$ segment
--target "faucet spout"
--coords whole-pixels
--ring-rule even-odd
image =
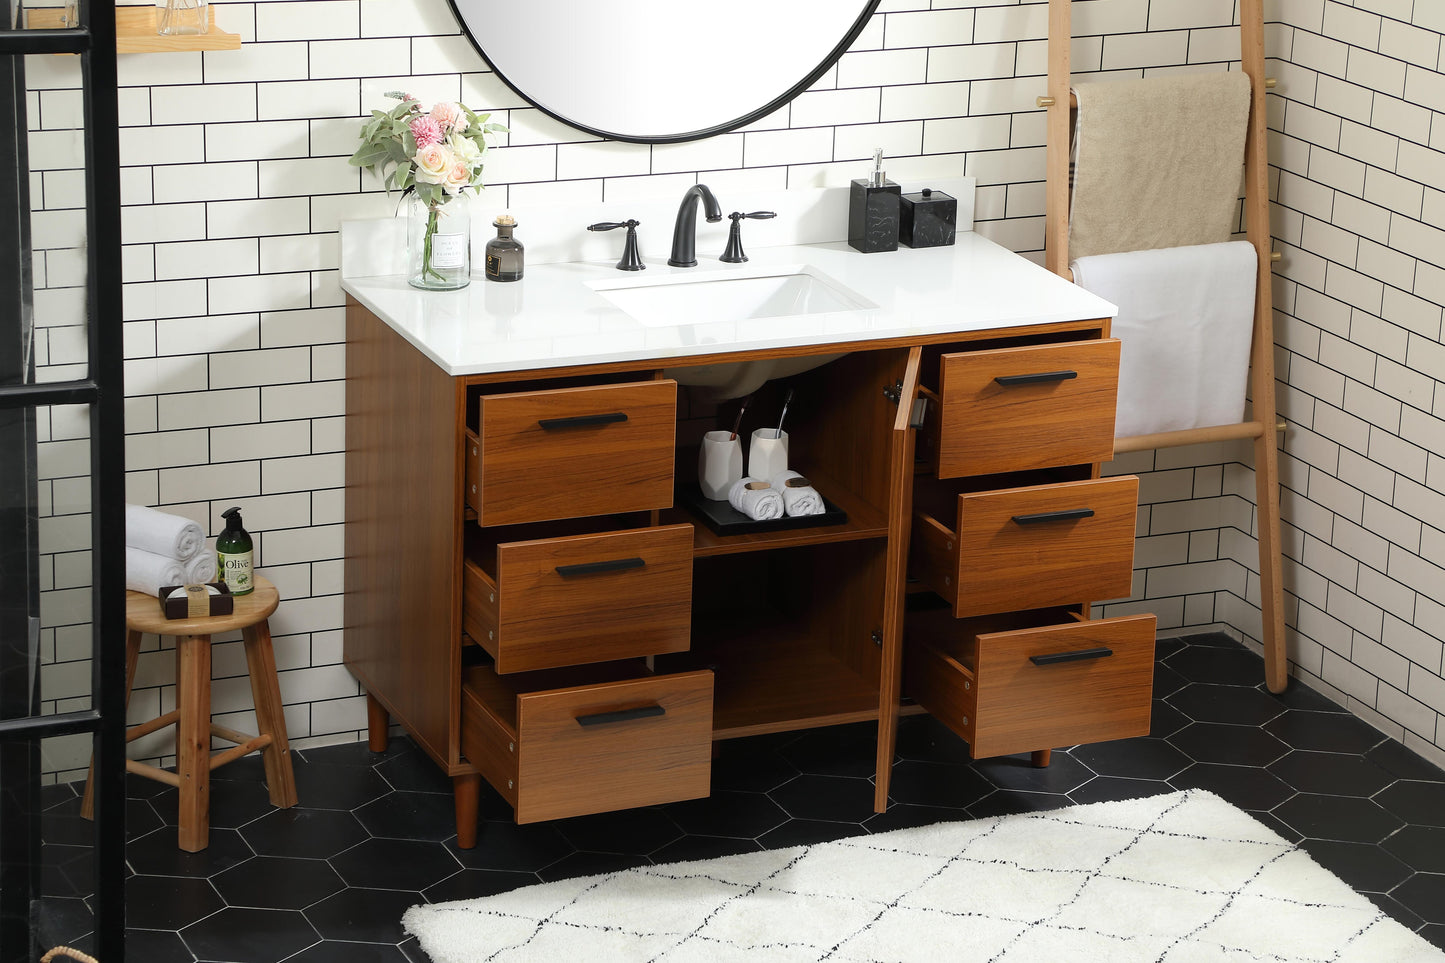
[[[719,222],[723,216],[716,198],[706,185],[700,183],[691,187],[685,192],[677,214],[668,265],[679,267],[691,267],[697,264],[695,249],[697,203],[700,198],[704,206],[706,221]]]

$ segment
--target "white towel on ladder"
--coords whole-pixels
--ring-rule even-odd
[[[1083,257],[1072,263],[1076,283],[1119,307],[1110,332],[1122,342],[1115,436],[1120,438],[1161,432],[1239,423],[1243,417],[1255,304],[1255,286],[1258,264],[1255,248],[1244,241]]]

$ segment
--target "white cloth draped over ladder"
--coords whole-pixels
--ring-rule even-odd
[[[1250,80],[1236,71],[1076,85],[1079,108],[1074,144],[1075,168],[1069,243],[1075,282],[1120,308],[1110,332],[1122,341],[1116,438],[1241,422],[1243,417],[1258,268],[1256,249],[1245,241],[1229,242],[1237,217],[1250,95]]]

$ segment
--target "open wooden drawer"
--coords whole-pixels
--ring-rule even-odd
[[[690,638],[693,526],[675,525],[502,543],[493,548],[470,547],[463,564],[463,630],[494,658],[497,672],[512,673],[686,651]]]
[[[575,670],[502,677],[486,666],[466,668],[462,693],[461,752],[513,807],[518,824],[699,798],[709,793],[712,738],[713,674],[705,669],[655,677],[638,661]]]
[[[466,503],[477,512],[480,525],[491,526],[666,508],[672,506],[675,453],[676,381],[659,380],[590,387],[556,389],[481,396],[476,431],[467,430],[464,450]]]
[[[1131,593],[1138,480],[1134,475],[1109,478],[956,495],[954,518],[937,518],[921,508],[915,513],[911,544],[910,573],[953,605],[955,618],[1038,608],[1090,600],[1126,597]]]
[[[974,476],[1107,461],[1112,459],[1120,343],[1116,338],[943,354],[940,360],[936,391],[924,390],[938,402],[939,412],[928,417],[920,442],[926,456],[933,460],[938,478]]]
[[[1080,622],[1059,609],[977,620],[954,620],[944,608],[908,613],[905,638],[904,691],[969,743],[972,757],[981,758],[1146,735],[1150,726],[1156,619],[1152,614]]]

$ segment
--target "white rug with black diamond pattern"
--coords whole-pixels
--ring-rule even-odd
[[[1445,960],[1445,954],[1393,920],[1277,834],[1209,792],[1192,790],[1148,798],[895,831],[808,846],[660,866],[531,886],[486,898],[412,907],[402,921],[435,963],[491,961],[557,961],[563,963],[708,961],[951,961],[1082,961],[1182,963],[1269,961],[1396,963]]]

